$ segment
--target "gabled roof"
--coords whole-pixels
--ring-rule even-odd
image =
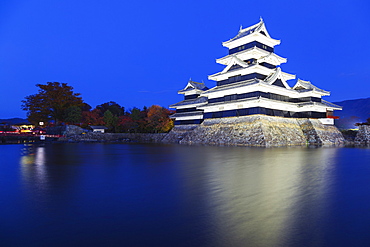
[[[316,91],[322,93],[324,95],[330,95],[330,92],[326,91],[315,86],[309,81],[306,81],[299,79],[298,78],[297,82],[292,89],[302,92],[305,91]]]
[[[271,38],[265,26],[264,22],[262,18],[260,18],[260,22],[256,24],[249,27],[243,29],[242,26],[241,26],[239,31],[237,35],[233,38],[226,42],[230,42],[246,36],[253,33],[261,33],[269,38]]]
[[[253,41],[257,41],[268,46],[273,47],[276,45],[280,44],[280,40],[273,39],[269,34],[265,26],[264,22],[261,17],[260,22],[254,25],[247,28],[240,28],[240,29],[237,35],[233,38],[229,40],[222,43],[222,45],[230,49],[249,43]]]
[[[236,64],[240,66],[241,67],[245,68],[249,66],[249,64],[248,64],[237,57],[236,56],[232,56],[229,62],[229,63],[224,69],[221,73],[225,73],[230,70],[231,67]]]
[[[280,80],[284,87],[288,89],[291,89],[289,85],[287,83],[283,75],[280,67],[278,67],[275,71],[275,72],[269,75],[264,81],[265,82],[271,85],[272,85],[278,80]]]
[[[260,63],[265,62],[275,65],[280,65],[282,63],[286,63],[287,61],[287,59],[279,56],[274,53],[271,53],[267,55],[259,58],[256,61]]]
[[[203,82],[201,83],[193,81],[190,79],[187,84],[185,88],[181,90],[178,91],[178,93],[182,93],[193,90],[201,90],[203,91],[208,89]]]
[[[282,63],[286,63],[287,59],[280,56],[273,52],[269,52],[258,47],[254,46],[254,47],[238,52],[239,53],[230,54],[226,56],[216,59],[216,62],[220,64],[227,65],[228,65],[233,56],[237,56],[239,59],[244,61],[253,58],[260,60],[262,62],[266,62],[271,63],[275,65],[278,65]]]

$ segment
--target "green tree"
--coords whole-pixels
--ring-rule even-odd
[[[135,107],[130,110],[130,114],[129,115],[133,122],[131,126],[132,126],[131,130],[134,132],[144,133],[148,132],[148,126],[146,116],[147,118],[147,109],[145,106],[142,111],[139,108]]]
[[[32,95],[26,96],[21,105],[22,110],[27,111],[27,115],[28,119],[31,123],[37,124],[41,121],[47,122],[50,120],[54,120],[56,125],[60,122],[64,122],[66,115],[66,110],[70,107],[75,106],[79,107],[83,107],[84,105],[83,101],[79,93],[74,93],[73,88],[66,83],[52,82],[47,82],[46,85],[40,84],[35,84],[39,89],[38,93]]]
[[[120,105],[113,101],[111,101],[100,105],[96,106],[96,109],[99,109],[101,113],[101,114],[105,115],[103,114],[108,110],[115,116],[119,117],[124,115],[125,111],[124,107],[120,106]]]
[[[65,116],[64,121],[67,123],[72,124],[76,124],[81,122],[82,118],[82,111],[80,107],[76,106],[72,106],[68,108],[67,108],[65,112]]]
[[[118,121],[118,117],[112,114],[113,113],[109,110],[107,110],[104,114],[104,118],[105,126],[108,127],[109,131],[117,132]]]

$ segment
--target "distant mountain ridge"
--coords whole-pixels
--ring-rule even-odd
[[[0,119],[0,123],[13,124],[28,123],[30,122],[26,119],[20,118],[11,118],[9,119]]]
[[[362,99],[346,100],[338,102],[333,103],[343,107],[343,111],[335,111],[335,115],[340,117],[341,118],[335,121],[335,125],[340,129],[351,129],[356,128],[355,123],[362,122],[366,122],[367,119],[370,118],[370,98],[366,98]]]

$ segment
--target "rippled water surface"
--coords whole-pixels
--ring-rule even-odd
[[[0,246],[370,246],[370,148],[258,148],[164,145],[86,144],[46,144],[45,146],[29,145],[0,145]]]

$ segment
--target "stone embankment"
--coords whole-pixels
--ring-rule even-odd
[[[370,125],[360,125],[359,128],[358,132],[354,141],[355,145],[365,145],[369,146],[370,144]]]
[[[85,134],[75,134],[67,135],[59,139],[58,141],[65,142],[123,142],[128,143],[132,142],[147,143],[161,143],[162,139],[168,134],[166,133],[155,134],[145,133],[99,133],[89,132]]]
[[[125,142],[130,143],[128,142],[151,143],[160,143],[167,133],[154,134],[148,133],[109,133],[89,132],[77,126],[71,125],[63,126],[53,127],[48,130],[49,134],[58,134],[64,136],[58,139],[59,142]]]
[[[322,145],[339,145],[344,143],[344,139],[340,131],[335,126],[327,125],[323,125],[318,119],[302,119],[275,117],[260,115],[252,115],[254,116],[235,117],[215,119],[207,119],[200,125],[189,130],[187,127],[179,126],[174,127],[168,135],[162,141],[184,144],[232,145],[241,146],[264,146],[262,147],[282,146]]]
[[[206,119],[201,125],[191,125],[175,126],[169,133],[157,134],[131,133],[96,133],[90,132],[83,134],[81,130],[75,127],[67,128],[65,132],[65,137],[59,139],[59,141],[74,142],[127,142],[150,143],[175,143],[192,145],[193,144],[218,145],[245,146],[259,146],[263,147],[286,146],[325,145],[343,145],[345,141],[341,132],[334,125],[323,125],[318,119],[303,119],[276,117],[261,115],[251,115],[253,116],[234,117],[214,119]],[[369,130],[366,129],[367,132],[363,131],[365,137],[358,136],[358,142],[364,142],[369,140]]]
[[[345,142],[344,138],[342,134],[337,128],[336,126],[332,125],[326,125],[322,124],[319,120],[315,119],[297,119],[298,122],[306,138],[308,143],[311,145],[335,145],[342,144]]]

